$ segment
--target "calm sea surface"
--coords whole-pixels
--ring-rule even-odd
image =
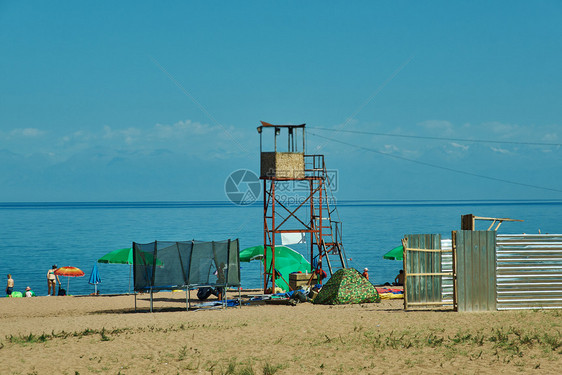
[[[132,241],[143,243],[159,240],[182,241],[195,239],[205,241],[239,238],[241,249],[263,243],[262,223],[263,210],[261,204],[243,207],[224,202],[136,202],[132,203],[0,203],[0,274],[3,278],[2,296],[8,272],[13,276],[16,291],[24,291],[28,285],[39,295],[47,295],[46,272],[53,265],[79,267],[87,275],[79,278],[61,278],[64,288],[70,282],[69,293],[75,295],[91,294],[95,288],[87,283],[91,271],[98,258],[113,250],[131,246]],[[392,281],[403,264],[399,261],[382,260],[383,254],[399,244],[404,234],[421,233],[441,233],[444,238],[450,238],[452,230],[460,230],[460,215],[469,213],[486,217],[505,217],[525,220],[521,223],[503,223],[499,233],[558,233],[562,233],[562,201],[355,201],[340,202],[338,208],[343,225],[345,250],[352,266],[358,269],[369,267],[371,279],[375,284]],[[129,286],[129,265],[98,264],[102,282],[98,287],[102,294],[127,293]],[[260,262],[241,263],[242,288],[261,288]],[[488,227],[484,222],[477,228],[483,230]],[[294,247],[307,257],[306,250]]]

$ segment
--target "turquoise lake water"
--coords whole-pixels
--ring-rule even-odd
[[[6,274],[11,273],[15,283],[14,291],[22,291],[29,285],[39,296],[47,294],[46,274],[51,265],[78,267],[86,273],[84,277],[70,279],[70,295],[92,294],[95,288],[87,283],[93,266],[98,258],[115,249],[130,247],[132,242],[146,243],[156,240],[184,241],[193,239],[205,241],[239,238],[241,248],[263,244],[263,208],[261,204],[249,206],[237,206],[227,202],[112,202],[108,203],[0,203],[0,273],[6,283]],[[403,264],[399,261],[382,260],[383,254],[399,244],[404,234],[423,233],[441,233],[444,238],[450,238],[452,230],[460,229],[460,215],[471,213],[478,216],[523,219],[523,223],[503,223],[498,233],[558,233],[562,233],[562,201],[519,201],[342,201],[338,203],[339,216],[343,222],[343,243],[351,266],[359,269],[369,267],[371,281],[377,284],[392,281]],[[98,264],[102,282],[98,287],[102,294],[127,293],[129,286],[129,269],[128,265]],[[241,263],[242,288],[261,288],[261,262]],[[483,223],[477,228],[484,230],[488,225]],[[306,250],[294,247],[307,256]],[[68,280],[63,277],[62,281],[65,288]]]

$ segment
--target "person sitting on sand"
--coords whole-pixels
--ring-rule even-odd
[[[35,295],[35,294],[28,285],[26,288],[25,297],[34,297]]]
[[[14,285],[14,281],[12,278],[11,274],[8,274],[7,277],[8,281],[7,279],[6,295],[10,297],[13,291]]]
[[[368,280],[369,280],[368,268],[364,268],[362,275],[364,277]]]
[[[57,268],[57,265],[53,265],[51,269],[48,270],[47,275],[48,288],[48,292],[47,296],[51,295],[54,296],[55,296],[56,290],[56,286],[57,282],[58,282],[60,286],[60,280],[58,276],[54,273]],[[52,290],[52,294],[51,294],[51,290]]]
[[[403,286],[404,284],[404,271],[401,269],[395,279],[394,285],[397,286]]]

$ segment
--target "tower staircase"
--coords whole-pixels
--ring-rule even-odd
[[[311,179],[311,195],[313,198],[311,204],[311,211],[312,245],[313,253],[316,248],[318,266],[322,269],[324,262],[327,264],[330,276],[339,269],[343,268],[347,268],[347,260],[342,240],[342,223],[339,217],[331,185],[333,181],[334,176],[330,176],[325,166],[324,155],[305,155],[305,175]]]

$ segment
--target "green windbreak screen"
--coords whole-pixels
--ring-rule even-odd
[[[145,244],[133,243],[133,256],[134,286],[135,290],[158,289],[169,289],[177,287],[216,286],[240,286],[240,279],[239,260],[238,256],[239,246],[238,239],[232,240],[206,242],[198,241],[183,241],[179,242],[163,241],[157,241]]]

